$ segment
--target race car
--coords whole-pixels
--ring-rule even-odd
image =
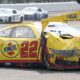
[[[40,20],[44,18],[47,18],[48,16],[48,11],[46,11],[40,8],[36,7],[27,7],[23,9],[22,12],[24,15],[24,19],[27,20]]]
[[[51,67],[57,69],[69,69],[80,68],[80,42],[79,44],[80,40],[80,31],[75,28],[74,28],[69,25],[65,23],[59,22],[49,22],[46,28],[44,28],[46,26],[43,26],[44,31],[44,34],[46,34],[46,39],[47,43],[46,41],[47,51],[44,53],[48,53],[46,54],[51,56],[49,57],[51,58],[47,57],[48,60],[45,61],[47,65],[47,67]]]
[[[40,45],[41,43],[41,36],[40,38],[41,34],[41,29],[43,28],[40,28],[40,25],[42,24],[38,23],[37,24],[35,23],[16,23],[18,24],[11,25],[8,27],[4,28],[1,30],[0,31],[0,42],[1,40],[0,47],[1,45],[0,50],[0,54],[1,52],[0,57],[0,63],[8,63],[12,65],[14,64],[18,65],[21,64],[32,63],[36,63],[41,62],[41,57],[42,53],[41,51],[42,49]],[[36,24],[37,27],[35,27],[35,24]]]
[[[3,22],[9,22],[7,23],[14,22],[22,22],[23,21],[23,17],[24,17],[22,13],[19,11],[15,9],[7,8],[0,8],[0,21]]]
[[[39,63],[44,65],[48,68],[61,69],[67,69],[76,68],[80,68],[80,41],[79,37],[74,37],[73,35],[69,34],[69,36],[64,35],[60,36],[55,34],[52,32],[47,32],[47,34],[44,30],[43,32],[44,27],[43,24],[35,22],[29,22],[25,23],[26,22],[18,24],[11,25],[7,27],[2,29],[1,31],[0,29],[0,64],[2,63],[6,64],[5,63],[20,65],[26,65],[30,63]]]

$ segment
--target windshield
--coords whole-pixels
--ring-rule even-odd
[[[63,24],[58,28],[61,29],[61,32],[65,31],[66,32],[74,36],[80,36],[80,30],[77,29],[73,27],[68,25],[69,24]]]
[[[61,35],[66,34],[64,35],[69,35],[69,34],[73,36],[77,36],[75,37],[80,36],[80,30],[77,29],[72,27],[73,26],[69,26],[69,25],[65,23],[60,23],[62,24],[58,23],[60,24],[56,23],[57,24],[52,23],[54,24],[50,24],[46,27],[45,32],[52,32],[60,36]]]
[[[30,8],[26,8],[22,11],[36,11],[37,9],[38,8],[28,7]]]
[[[17,27],[10,28],[3,30],[0,31],[0,37],[4,37],[13,38],[35,38],[36,36],[31,28],[27,26],[28,27],[22,26],[15,26]]]

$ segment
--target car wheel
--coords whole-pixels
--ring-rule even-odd
[[[6,21],[7,23],[11,23],[11,17],[9,17]]]
[[[0,63],[0,67],[3,67],[4,65],[4,63]]]
[[[23,22],[23,17],[20,18],[20,23]]]
[[[44,53],[44,64],[48,70],[49,68],[50,70],[50,64],[49,66],[48,58],[46,53]]]
[[[34,15],[34,20],[37,20],[37,14]]]
[[[48,14],[45,14],[44,18],[48,18]]]
[[[45,65],[47,69],[52,70],[50,69],[60,70],[64,70],[64,68],[62,67],[58,67],[53,64],[55,66],[51,66],[49,60],[48,62],[49,59],[47,51],[45,54],[44,52],[44,65]]]

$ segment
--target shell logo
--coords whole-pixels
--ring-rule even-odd
[[[19,47],[16,41],[6,41],[8,42],[4,42],[2,45],[2,49],[1,50],[3,51],[1,51],[3,54],[4,55],[7,57],[12,58],[16,57],[17,55],[18,57],[19,51]]]

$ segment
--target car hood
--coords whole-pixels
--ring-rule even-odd
[[[60,37],[55,34],[52,34],[51,32],[47,34],[49,35],[45,38],[47,38],[47,44],[48,48],[59,50],[71,50],[75,48],[76,47],[78,49],[80,49],[80,39],[76,38],[64,39]]]

